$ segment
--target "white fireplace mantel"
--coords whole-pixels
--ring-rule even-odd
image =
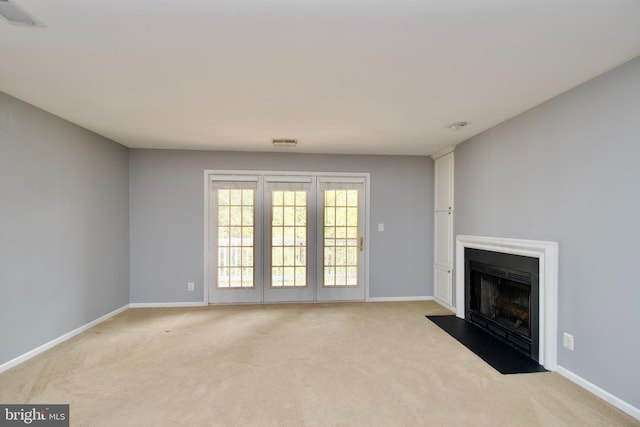
[[[539,258],[539,335],[539,353],[538,362],[549,370],[554,371],[556,367],[557,353],[557,296],[558,274],[558,243],[556,242],[514,239],[464,235],[457,235],[456,240],[456,316],[464,319],[465,315],[465,273],[464,248],[470,248]]]

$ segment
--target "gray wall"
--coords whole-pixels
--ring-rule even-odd
[[[128,196],[128,149],[0,92],[0,365],[128,303],[129,257]]]
[[[131,272],[131,303],[158,302],[187,302],[203,300],[204,189],[204,169],[222,169],[341,172],[371,172],[371,188],[370,297],[433,296],[432,272],[433,184],[433,161],[427,157],[381,156],[343,156],[270,153],[245,153],[151,150],[130,150]],[[187,281],[196,282],[196,292],[186,292]],[[385,232],[377,232],[377,223],[385,223]]]
[[[638,408],[640,404],[639,379],[637,366],[640,350],[638,305],[640,300],[639,268],[640,252],[640,59],[636,59],[557,97],[460,145],[456,149],[455,183],[456,191],[455,233],[558,241],[560,254],[559,277],[559,345],[558,364]],[[564,331],[575,335],[575,352],[562,348],[561,336]]]

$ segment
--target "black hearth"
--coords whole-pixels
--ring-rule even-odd
[[[465,248],[465,319],[481,328],[534,360],[538,362],[539,339],[539,259],[536,258],[469,248]]]

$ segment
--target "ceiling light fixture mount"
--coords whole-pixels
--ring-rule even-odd
[[[23,9],[12,0],[0,0],[0,16],[4,17],[10,24],[38,27],[44,27],[45,25]]]
[[[468,122],[462,121],[458,122],[456,122],[449,125],[448,126],[449,129],[455,131],[457,131],[468,125]]]
[[[277,139],[272,139],[272,143],[274,147],[285,147],[292,148],[296,147],[298,142],[297,139],[288,139],[281,138]]]

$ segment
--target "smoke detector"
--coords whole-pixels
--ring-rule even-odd
[[[39,27],[43,27],[46,25],[43,24],[19,6],[12,0],[0,0],[0,15],[4,17],[9,23],[19,25]]]
[[[459,130],[468,125],[468,122],[462,121],[458,122],[456,122],[449,125],[448,128],[451,130],[455,131]]]
[[[274,147],[286,147],[293,148],[297,146],[298,141],[295,139],[272,139],[272,143]]]

